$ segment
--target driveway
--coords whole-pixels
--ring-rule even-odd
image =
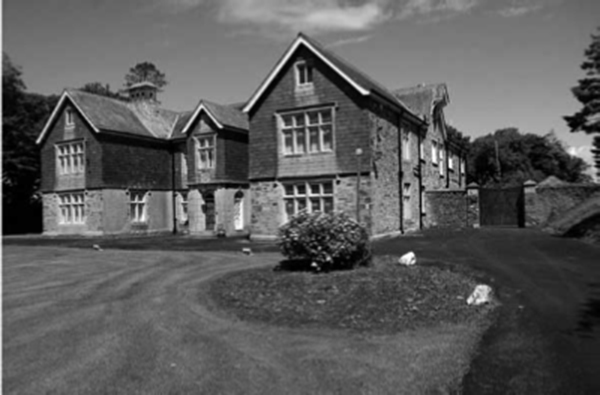
[[[279,254],[267,253],[248,256],[227,252],[138,251],[40,247],[5,246],[3,274],[3,360],[3,394],[384,394],[420,394],[447,388],[447,384],[458,384],[468,368],[480,334],[472,325],[455,324],[416,332],[406,332],[389,336],[369,336],[331,330],[279,328],[243,322],[214,309],[206,294],[206,281],[229,271],[274,264],[282,258]]]

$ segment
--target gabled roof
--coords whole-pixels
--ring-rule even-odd
[[[440,83],[434,84],[423,84],[412,87],[398,89],[393,92],[394,96],[405,104],[414,112],[420,116],[425,117],[429,119],[432,115],[434,107],[439,103],[443,103],[443,105],[449,104],[449,97],[446,84]]]
[[[186,134],[191,126],[198,118],[201,113],[205,113],[219,129],[234,129],[247,132],[249,128],[249,123],[246,115],[239,110],[239,104],[229,105],[223,105],[204,100],[201,100],[192,114],[186,117],[187,121],[184,127],[179,131],[179,135],[172,137],[176,138]]]
[[[303,46],[309,50],[331,68],[363,96],[367,96],[373,94],[382,98],[391,104],[406,111],[411,114],[416,115],[390,92],[381,85],[354,67],[349,63],[323,47],[320,43],[300,32],[299,34],[289,47],[263,82],[255,92],[242,110],[248,114],[258,101],[292,57],[299,47]]]
[[[169,139],[176,125],[179,114],[173,111],[162,109],[150,104],[141,102],[126,102],[77,90],[65,90],[36,142],[40,144],[44,139],[67,102],[71,103],[97,134],[103,131],[114,132],[141,137],[163,139]]]

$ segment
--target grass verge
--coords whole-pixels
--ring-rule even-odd
[[[289,327],[321,327],[379,334],[389,334],[443,324],[462,324],[476,321],[494,308],[494,306],[473,307],[466,305],[466,299],[477,283],[472,277],[432,262],[426,262],[410,267],[399,266],[392,256],[375,257],[372,267],[321,274],[275,270],[271,268],[254,269],[231,273],[212,282],[209,291],[211,298],[218,307],[233,313],[241,319]]]

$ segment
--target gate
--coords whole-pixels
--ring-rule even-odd
[[[524,209],[524,194],[523,189],[520,185],[519,187],[486,189],[482,187],[479,192],[480,206],[480,220],[482,226],[513,226],[524,227],[524,220],[525,216]]]

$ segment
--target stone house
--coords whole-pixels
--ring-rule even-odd
[[[220,105],[202,99],[193,111],[175,112],[160,108],[157,101],[158,88],[147,82],[130,88],[128,101],[121,101],[72,90],[65,91],[38,140],[42,153],[42,190],[44,202],[44,232],[50,234],[100,234],[183,230],[195,234],[249,234],[254,238],[274,238],[281,224],[300,211],[344,212],[364,223],[373,236],[416,230],[427,224],[424,191],[442,189],[464,189],[464,157],[447,138],[443,108],[450,102],[445,84],[427,85],[393,91],[387,89],[306,35],[299,34],[247,102],[235,105]]]
[[[187,229],[194,233],[212,232],[219,229],[230,233],[248,231],[247,196],[247,130],[245,116],[234,107],[201,102],[194,111],[182,113],[161,109],[157,100],[158,89],[148,82],[130,87],[128,102],[74,90],[65,90],[37,141],[41,149],[41,190],[43,198],[44,234],[100,234],[161,232]]]
[[[446,139],[443,108],[448,102],[448,95],[444,85],[408,91],[390,91],[305,35],[299,34],[249,100],[243,110],[249,116],[250,148],[249,176],[252,204],[252,236],[269,238],[276,235],[278,227],[299,211],[340,211],[359,218],[374,236],[419,229],[422,225],[421,213],[424,209],[423,188],[447,188],[450,183],[448,158],[457,157]],[[461,188],[465,183],[452,183]]]

